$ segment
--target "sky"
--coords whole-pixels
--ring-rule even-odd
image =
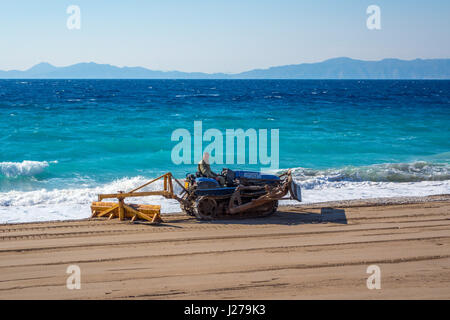
[[[120,66],[140,66],[155,70],[177,70],[187,72],[217,72],[236,73],[253,69],[282,65],[317,62],[336,57],[347,57],[366,60],[377,60],[385,58],[413,59],[418,58],[450,58],[450,1],[444,0],[267,0],[129,0],[125,1],[115,0],[0,0],[0,70],[25,70],[40,62],[48,62],[56,66],[65,66],[81,62],[105,63]],[[369,30],[365,23],[369,16],[366,12],[368,5],[378,5],[381,11],[381,30]],[[81,14],[81,29],[72,31],[67,28],[67,8],[71,5],[79,6]]]

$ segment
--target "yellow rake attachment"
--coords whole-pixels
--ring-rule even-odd
[[[119,218],[120,220],[131,219],[132,222],[137,219],[146,220],[155,223],[162,222],[160,215],[160,205],[147,205],[125,204],[122,200],[117,203],[113,202],[93,202],[91,206],[92,214],[92,218],[97,217],[107,217],[108,219]]]
[[[147,205],[125,204],[124,200],[131,197],[160,196],[170,199],[180,199],[174,194],[172,180],[173,175],[169,172],[138,187],[128,192],[119,191],[118,193],[112,194],[102,194],[98,195],[98,202],[93,202],[91,206],[92,218],[97,217],[104,217],[109,219],[118,218],[122,221],[130,218],[132,222],[138,219],[152,222],[157,224],[163,222],[160,213],[161,206],[157,205]],[[164,179],[164,189],[161,191],[137,192],[139,190],[161,179]],[[113,202],[101,202],[105,199],[111,199],[113,198],[118,199],[117,203]],[[177,183],[184,189],[180,182],[175,179],[173,179]]]

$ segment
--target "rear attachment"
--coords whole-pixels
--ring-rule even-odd
[[[92,214],[92,218],[96,217],[100,218],[105,217],[109,219],[118,218],[122,221],[126,219],[131,219],[132,223],[133,222],[138,219],[148,221],[154,223],[158,223],[162,222],[160,215],[160,211],[161,207],[158,205],[147,205],[125,204],[123,200],[117,203],[113,202],[93,202],[91,206]]]
[[[93,202],[91,206],[92,216],[90,217],[106,218],[110,219],[117,218],[121,221],[129,219],[133,222],[136,220],[145,220],[157,224],[163,222],[160,213],[161,205],[148,205],[126,204],[124,200],[128,198],[151,196],[163,196],[169,199],[175,199],[179,201],[183,201],[179,197],[174,194],[173,190],[172,177],[171,173],[167,173],[159,177],[128,192],[119,191],[118,193],[110,194],[102,194],[98,195],[98,202]],[[161,179],[164,179],[164,188],[162,191],[138,192],[137,191]],[[111,199],[116,198],[118,202],[101,202],[105,199]],[[180,182],[175,179],[173,180],[184,189]]]

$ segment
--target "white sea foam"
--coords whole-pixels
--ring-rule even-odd
[[[303,203],[316,203],[330,201],[350,200],[361,199],[399,197],[408,197],[446,194],[450,194],[450,180],[432,181],[408,182],[375,182],[371,181],[357,182],[344,181],[330,182],[313,185],[309,182],[298,182],[302,187],[302,197]],[[294,204],[299,202],[291,201],[281,201],[280,205],[287,204]]]
[[[292,170],[295,178],[303,182],[308,182],[313,187],[319,184],[342,181],[359,182],[369,181],[372,182],[408,182],[431,181],[437,181],[450,180],[450,164],[446,163],[433,163],[422,161],[408,163],[393,163],[379,164],[367,166],[347,166],[342,168],[332,169],[312,169],[299,167]]]
[[[12,191],[0,193],[0,223],[9,223],[60,220],[73,219],[82,219],[90,216],[90,211],[89,207],[91,202],[96,201],[98,194],[113,193],[132,189],[148,181],[146,178],[139,176],[138,177],[128,178],[117,180],[111,183],[96,187],[90,188],[57,189],[51,190],[44,189],[24,192],[22,191]],[[160,196],[144,198],[128,198],[127,200],[134,203],[145,203],[160,204],[162,213],[175,212],[180,211],[178,203],[174,200],[168,200]],[[142,190],[162,190],[162,181],[161,180]],[[179,192],[178,185],[174,185],[175,191]]]
[[[25,161],[21,162],[0,162],[0,174],[9,178],[11,177],[28,176],[34,176],[39,174],[43,172],[45,168],[46,168],[52,163],[57,163],[57,161],[49,161],[51,162],[43,161]]]

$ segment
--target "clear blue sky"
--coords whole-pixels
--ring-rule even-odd
[[[371,60],[394,57],[403,59],[426,58],[450,58],[450,1],[446,0],[276,0],[192,0],[188,1],[172,0],[67,0],[0,0],[0,70],[23,69],[44,61],[60,66],[83,62],[107,63],[120,66],[143,66],[151,69],[212,72],[236,72],[279,65],[321,61],[328,58],[344,56],[353,58]],[[382,30],[372,32],[366,28],[366,8],[372,4],[380,5]],[[66,10],[71,3],[81,8],[81,30],[68,30],[66,26],[67,15]]]

